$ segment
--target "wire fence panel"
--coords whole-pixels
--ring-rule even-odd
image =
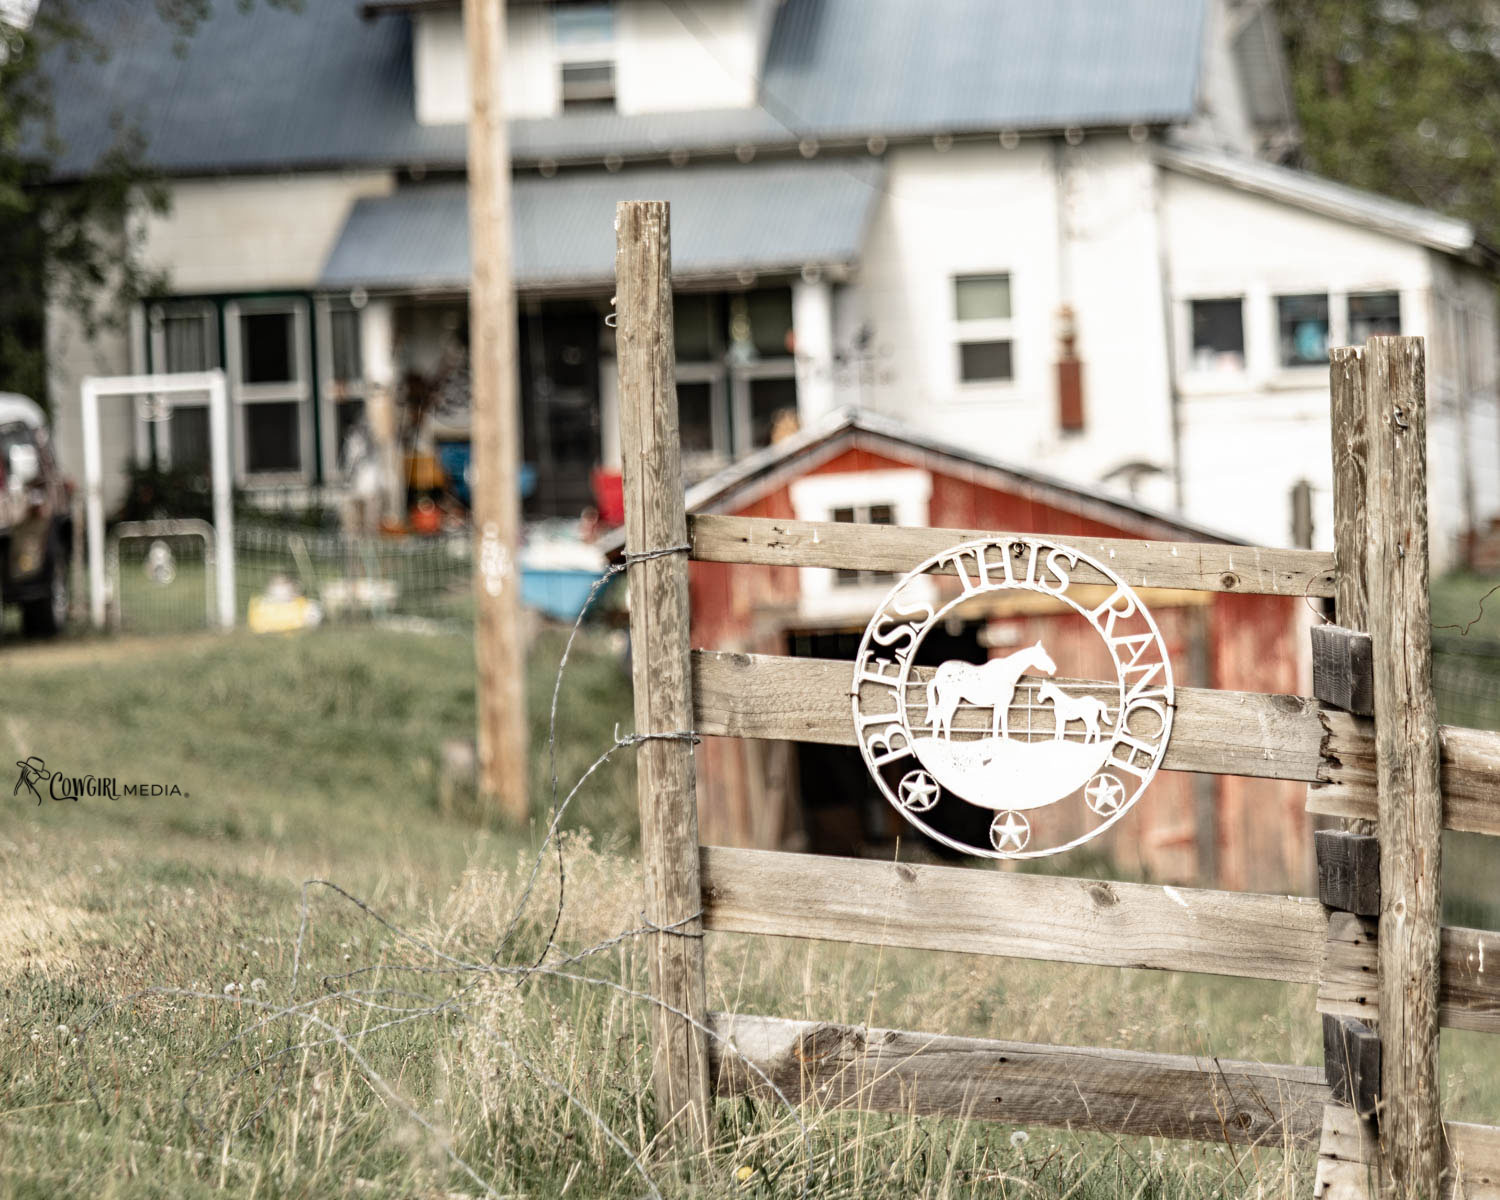
[[[107,553],[107,573],[112,627],[117,631],[135,633],[175,633],[207,629],[213,622],[215,594],[215,530],[202,520],[163,520],[121,523],[111,531]]]
[[[259,629],[292,628],[328,622],[337,623],[395,617],[412,617],[454,623],[472,621],[472,543],[468,532],[396,539],[241,524],[234,533],[237,574],[237,619]]]
[[[1500,641],[1470,637],[1434,637],[1433,642],[1433,686],[1441,717],[1446,723],[1484,729],[1500,729]]]

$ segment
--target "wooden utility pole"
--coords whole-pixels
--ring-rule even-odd
[[[470,306],[472,506],[475,536],[478,791],[483,802],[496,804],[506,818],[519,824],[529,817],[525,686],[525,651],[522,638],[518,552],[520,521],[517,320],[511,277],[510,163],[503,91],[506,0],[463,0],[463,18],[469,57],[471,103],[468,136],[468,178],[472,274]]]
[[[640,201],[620,203],[617,210],[617,349],[627,554],[664,553],[632,563],[629,569],[636,732],[682,736],[693,727],[687,554],[670,550],[687,544],[676,393],[668,204]],[[651,1010],[654,1088],[659,1118],[669,1137],[706,1147],[710,1133],[705,979],[694,749],[687,737],[667,737],[644,742],[638,750],[638,792],[647,920],[662,930],[646,937],[652,995],[662,1003]]]

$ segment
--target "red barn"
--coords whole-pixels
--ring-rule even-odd
[[[847,412],[760,451],[689,490],[688,511],[780,519],[848,521],[1041,534],[1058,539],[1096,537],[1180,541],[1233,541],[1169,516],[918,435],[887,418]],[[1197,881],[1232,888],[1301,889],[1311,871],[1304,784],[1162,772],[1124,820],[1080,853],[1101,850],[1115,869],[1166,881]],[[913,835],[874,787],[855,748],[708,738],[699,753],[700,832],[704,843],[854,854],[887,854],[895,837]],[[851,660],[855,657],[863,630],[894,577],[868,572],[694,562],[690,570],[694,647]],[[1161,628],[1179,685],[1270,692],[1302,692],[1308,611],[1296,598],[1138,588]],[[1054,603],[1033,592],[999,592],[982,612],[944,627],[945,655],[978,661],[1045,636],[1062,675],[1080,673],[1086,647],[1071,647]]]

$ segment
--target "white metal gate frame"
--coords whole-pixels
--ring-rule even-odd
[[[114,601],[110,609],[113,627],[118,631],[123,625],[122,597],[119,558],[120,544],[124,539],[175,537],[198,537],[203,540],[205,569],[204,595],[207,624],[211,627],[215,623],[216,564],[218,560],[216,531],[211,523],[199,518],[120,522],[112,530],[108,541],[106,571],[109,596]]]
[[[210,412],[211,478],[215,540],[225,551],[216,555],[215,569],[218,623],[225,630],[233,627],[235,619],[235,592],[227,388],[224,373],[217,369],[205,372],[85,378],[81,392],[84,445],[91,622],[102,630],[106,621],[106,574],[99,411],[99,401],[106,397],[170,397],[186,394],[207,394]]]

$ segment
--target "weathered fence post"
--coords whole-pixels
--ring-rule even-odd
[[[1365,560],[1370,582],[1368,600],[1373,652],[1381,895],[1378,949],[1383,1108],[1379,1120],[1384,1193],[1406,1200],[1436,1200],[1444,1154],[1438,1076],[1442,797],[1439,784],[1439,745],[1431,671],[1424,345],[1418,337],[1372,338],[1365,346],[1365,428],[1369,443]]]
[[[694,750],[690,739],[668,738],[642,742],[638,752],[638,788],[647,921],[664,931],[647,935],[651,989],[660,1004],[652,1007],[653,1081],[662,1125],[700,1146],[707,1144],[709,1126],[706,1009]],[[676,394],[670,261],[669,207],[665,202],[622,202],[617,208],[617,351],[627,554],[664,551],[687,543]],[[643,735],[684,733],[693,727],[689,633],[688,561],[686,553],[667,553],[631,563],[629,570],[636,730]]]

